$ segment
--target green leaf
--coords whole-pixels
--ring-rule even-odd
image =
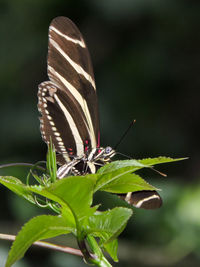
[[[34,196],[33,196],[32,192],[28,189],[26,185],[25,185],[18,179],[14,177],[10,176],[0,176],[0,183],[2,184],[15,193],[21,197],[25,198],[25,199],[34,204],[35,204]]]
[[[160,157],[153,158],[149,158],[138,160],[138,162],[147,166],[153,166],[159,164],[165,163],[169,163],[179,161],[189,159],[187,158],[178,158],[174,159],[174,158],[160,156]]]
[[[57,202],[65,209],[68,209],[67,213],[72,213],[75,219],[82,220],[86,217],[94,213],[97,208],[89,208],[92,203],[93,191],[95,180],[91,174],[87,176],[75,176],[64,178],[55,182],[48,187],[34,186],[29,186],[30,190],[47,198]]]
[[[142,168],[148,168],[154,165],[158,164],[174,162],[184,160],[188,158],[179,158],[175,159],[168,157],[164,157],[160,156],[160,157],[153,158],[149,158],[138,160],[133,159],[129,160],[120,160],[114,161],[110,163],[105,165],[99,169],[97,173],[100,174],[101,174],[114,171],[119,169],[122,168],[127,171],[133,172]]]
[[[134,174],[135,173],[130,173],[130,170],[127,171],[125,166],[125,168],[121,168],[115,171],[98,175],[97,183],[96,184],[95,191],[99,190],[114,193],[123,193],[139,191],[144,190],[156,190],[156,188],[149,184],[138,175]]]
[[[12,246],[7,259],[6,266],[6,267],[10,267],[12,264],[18,260],[23,257],[28,248],[36,241],[53,237],[59,235],[68,233],[74,230],[69,226],[68,227],[67,223],[62,217],[58,216],[42,215],[43,216],[38,216],[32,219],[22,227],[21,231],[18,234]]]
[[[142,168],[148,167],[150,167],[142,163],[141,162],[134,159],[131,160],[120,160],[114,161],[110,163],[105,165],[99,169],[97,173],[100,174],[111,172],[112,172],[121,168],[124,168],[124,170],[132,172]]]
[[[99,237],[101,242],[99,243],[102,244],[107,243],[117,238],[117,237],[123,230],[128,220],[131,216],[133,212],[132,211],[131,209],[120,207],[118,207],[111,210],[103,212],[97,212],[92,216],[89,217],[88,221],[87,230],[88,234],[90,234],[96,237]]]
[[[112,240],[111,242],[107,243],[106,243],[103,245],[105,252],[106,250],[115,262],[118,262],[117,252],[118,248],[118,240],[116,239]]]
[[[157,164],[173,162],[178,161],[185,159],[185,158],[174,159],[167,157],[158,157],[156,158],[150,158],[139,160],[131,160],[115,161],[107,164],[98,170],[97,175],[97,182],[95,187],[95,191],[100,190],[109,192],[114,193],[124,193],[145,190],[158,190],[149,184],[145,181],[139,176],[132,173],[138,170],[144,168],[150,168]]]

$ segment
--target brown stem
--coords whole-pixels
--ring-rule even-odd
[[[83,253],[80,250],[64,246],[53,244],[48,242],[40,241],[36,241],[38,242],[34,242],[33,245],[41,247],[49,248],[50,249],[67,253],[83,257]],[[14,241],[16,237],[15,235],[1,234],[0,235],[0,239]]]

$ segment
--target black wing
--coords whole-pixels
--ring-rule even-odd
[[[63,154],[65,160],[69,161],[71,156],[80,156],[84,155],[85,151],[99,146],[99,125],[97,97],[93,72],[90,56],[82,36],[78,29],[70,19],[63,17],[56,17],[51,23],[49,29],[48,64],[48,74],[50,81],[44,82],[39,85],[38,100],[38,108],[42,115],[40,119],[41,129],[42,136],[45,142],[49,142],[51,138],[57,152]]]

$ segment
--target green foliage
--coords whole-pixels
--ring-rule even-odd
[[[6,267],[10,266],[15,262],[21,258],[22,258],[27,249],[31,246],[34,241],[50,238],[58,235],[65,234],[66,234],[72,231],[71,230],[70,226],[67,226],[67,222],[65,221],[63,217],[46,215],[41,215],[43,216],[38,216],[32,219],[27,223],[23,226],[11,248],[9,255],[7,260]]]
[[[132,210],[126,208],[118,207],[111,210],[103,212],[97,212],[92,216],[88,217],[87,228],[88,233],[100,238],[100,245],[103,244],[108,243],[114,240],[122,231],[124,226],[124,222],[125,222],[129,219],[132,214]]]
[[[174,159],[162,157],[152,159],[116,161],[106,165],[100,169],[96,174],[90,174],[83,176],[72,176],[64,178],[60,180],[56,180],[56,164],[55,151],[51,145],[47,157],[47,173],[41,176],[33,175],[39,183],[39,185],[26,185],[16,178],[12,177],[0,177],[0,182],[15,193],[32,203],[41,206],[39,200],[46,200],[46,206],[42,206],[49,208],[59,214],[56,216],[44,215],[33,218],[29,222],[25,224],[14,242],[9,254],[6,265],[8,267],[21,258],[33,242],[63,234],[72,233],[75,237],[86,261],[101,266],[110,266],[104,255],[102,249],[108,252],[114,261],[118,261],[117,256],[117,251],[118,243],[117,238],[126,226],[127,222],[132,214],[132,208],[116,207],[110,210],[101,212],[97,210],[99,206],[92,206],[93,198],[94,193],[99,190],[114,193],[124,193],[145,190],[153,190],[157,189],[149,184],[137,174],[133,173],[137,170],[144,168],[151,168],[156,164],[175,161],[178,159]],[[88,251],[86,243],[87,242],[93,254]]]
[[[31,191],[27,188],[25,184],[24,184],[18,179],[14,177],[7,176],[5,177],[0,177],[0,183],[7,187],[9,189],[13,192],[20,196],[21,197],[25,198],[25,199],[34,204],[35,204],[34,196],[33,195]]]
[[[155,187],[152,186],[146,182],[138,175],[134,174],[129,171],[125,171],[123,167],[122,169],[116,171],[103,174],[98,176],[98,180],[95,189],[95,191],[99,190],[114,193],[124,193],[137,191],[144,190],[155,190]]]
[[[117,252],[118,246],[118,241],[119,240],[115,239],[114,240],[108,243],[105,243],[103,246],[104,248],[110,255],[115,262],[118,262]]]
[[[47,152],[47,160],[46,164],[47,172],[48,172],[50,177],[51,177],[51,182],[55,182],[57,177],[56,173],[57,171],[56,156],[55,149],[52,143],[53,142],[50,142],[48,154]]]

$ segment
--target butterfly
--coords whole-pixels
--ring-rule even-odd
[[[97,169],[102,166],[111,161],[111,159],[116,153],[114,149],[109,146],[104,148],[100,146],[100,139],[98,102],[92,64],[88,50],[82,35],[76,26],[69,18],[63,17],[57,17],[51,21],[49,28],[48,61],[47,61],[49,81],[42,82],[39,86],[38,95],[38,109],[41,114],[40,121],[40,128],[43,140],[48,144],[52,141],[57,153],[57,161],[60,166],[57,173],[58,178],[62,178],[68,175],[82,175],[88,173],[96,173]],[[152,203],[156,201],[160,203],[161,199],[159,195],[156,191],[142,191],[134,193],[130,193],[124,197],[126,201],[136,206],[135,203],[142,207],[141,199],[140,195],[143,194],[142,199],[146,198],[146,204],[151,199]]]

